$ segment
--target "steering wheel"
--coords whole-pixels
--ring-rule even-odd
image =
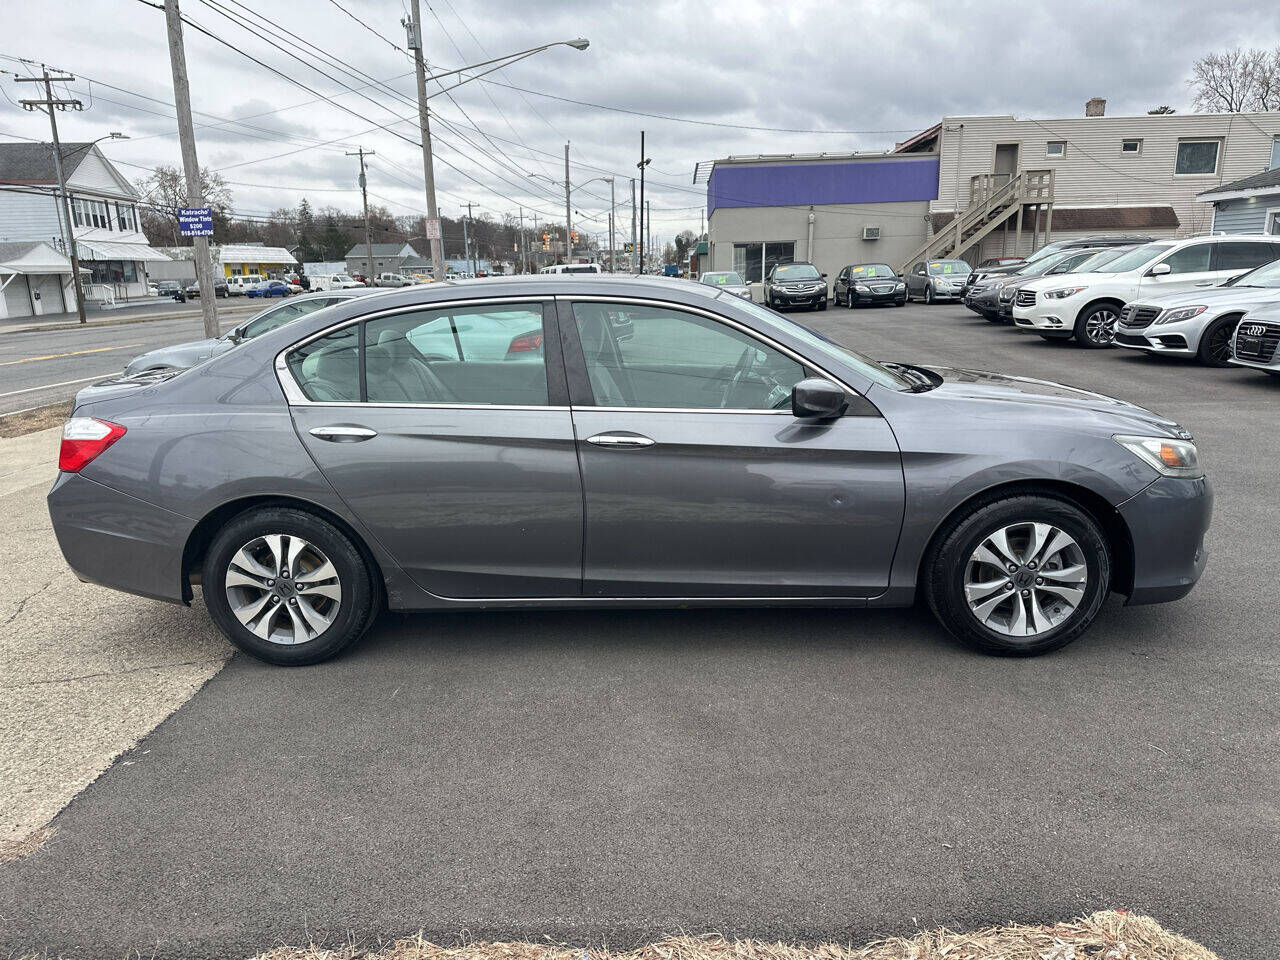
[[[748,375],[757,360],[757,350],[751,346],[747,346],[736,363],[719,405],[721,409],[727,407],[737,387]]]

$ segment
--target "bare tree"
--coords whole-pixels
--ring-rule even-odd
[[[1166,105],[1161,105],[1148,110],[1148,115],[1166,115],[1176,113],[1175,109]]]
[[[1192,77],[1188,82],[1193,91],[1193,104],[1196,109],[1206,112],[1233,112],[1274,110],[1280,107],[1280,46],[1269,51],[1256,48],[1244,49],[1237,47],[1226,51],[1209,53],[1194,63]]]

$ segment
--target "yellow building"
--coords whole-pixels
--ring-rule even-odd
[[[229,244],[221,246],[218,256],[225,277],[259,274],[265,277],[294,270],[297,262],[286,248],[244,244]]]

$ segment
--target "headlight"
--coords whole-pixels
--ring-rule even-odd
[[[896,285],[896,290],[901,290],[905,289],[905,282],[899,281]]]
[[[1087,289],[1087,287],[1081,286],[1074,287],[1062,288],[1045,292],[1043,295],[1046,299],[1064,299],[1072,296]]]
[[[869,293],[870,291],[868,287],[864,285],[860,284],[855,284],[855,288],[856,292],[863,293]]]
[[[991,287],[997,290],[1001,289],[1005,284],[1009,282],[1008,280],[996,280],[991,283]]]
[[[1204,472],[1198,462],[1197,448],[1191,440],[1123,435],[1114,435],[1115,440],[1162,475],[1169,477],[1194,478],[1204,477]]]
[[[1154,322],[1154,324],[1161,324],[1181,321],[1197,316],[1206,310],[1208,306],[1202,305],[1196,305],[1187,307],[1165,310]]]

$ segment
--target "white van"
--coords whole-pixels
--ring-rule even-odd
[[[246,274],[244,275],[234,275],[227,278],[226,282],[229,296],[243,296],[250,289],[267,279],[260,274]]]
[[[322,291],[359,288],[365,285],[346,274],[315,274],[310,276],[311,284],[311,291]]]
[[[561,264],[544,267],[539,270],[540,274],[600,274],[604,272],[600,264],[596,263]]]

